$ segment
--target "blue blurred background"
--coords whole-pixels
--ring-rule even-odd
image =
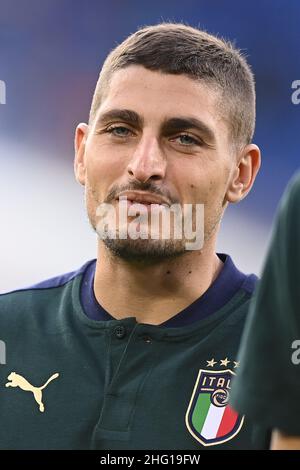
[[[288,181],[299,165],[300,106],[292,103],[292,82],[300,79],[300,2],[296,0],[256,0],[249,2],[234,0],[137,1],[67,0],[0,0],[0,79],[6,83],[6,104],[0,104],[1,226],[0,261],[0,291],[23,286],[60,273],[72,270],[96,255],[96,239],[88,224],[85,211],[82,191],[73,178],[73,147],[74,129],[78,122],[87,120],[92,95],[101,66],[108,52],[138,27],[163,21],[182,21],[233,40],[246,54],[256,76],[257,90],[257,127],[254,141],[262,148],[263,164],[254,188],[246,200],[229,208],[224,218],[218,245],[219,251],[230,253],[238,266],[246,272],[260,272],[270,233],[271,225],[279,199]]]

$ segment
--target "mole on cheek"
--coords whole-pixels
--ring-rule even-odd
[[[192,187],[190,188],[194,188],[194,185],[193,184],[189,185]]]
[[[170,274],[170,271],[167,271],[166,274]]]

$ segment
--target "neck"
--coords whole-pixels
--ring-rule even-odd
[[[128,317],[136,317],[136,322],[158,325],[168,320],[203,295],[216,278],[223,267],[223,263],[216,254],[214,241],[210,240],[201,251],[190,251],[173,260],[166,260],[151,266],[139,266],[112,255],[103,243],[99,240],[94,285],[95,297],[105,310],[118,320]]]

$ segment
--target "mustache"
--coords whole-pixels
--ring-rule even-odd
[[[124,191],[146,191],[153,194],[163,197],[167,198],[171,206],[173,204],[179,203],[179,200],[171,196],[170,192],[167,190],[163,191],[151,182],[142,183],[140,182],[132,182],[130,183],[118,186],[117,185],[113,186],[107,195],[103,202],[110,203],[117,198],[120,193]]]

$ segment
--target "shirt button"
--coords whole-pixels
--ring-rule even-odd
[[[114,333],[115,335],[118,339],[122,339],[126,334],[126,330],[124,326],[118,326],[114,329]]]
[[[152,338],[149,336],[143,336],[142,338],[144,342],[148,343],[152,343]]]

